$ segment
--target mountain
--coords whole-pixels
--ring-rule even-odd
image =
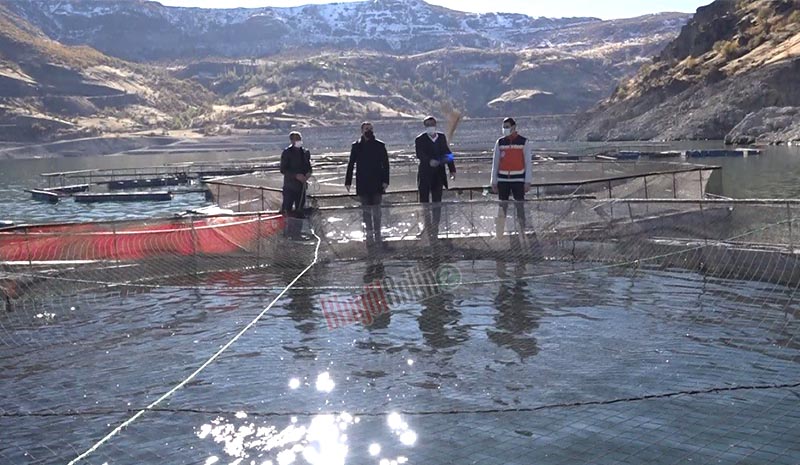
[[[627,44],[607,44],[604,48],[569,51],[554,48],[513,51],[452,48],[405,56],[368,52],[321,53],[300,58],[276,60],[262,59],[245,62],[198,62],[176,69],[176,77],[196,80],[217,94],[224,104],[218,107],[220,112],[237,115],[236,122],[243,127],[259,127],[264,120],[283,115],[305,115],[320,119],[416,117],[440,111],[442,103],[447,103],[473,117],[499,116],[509,113],[525,115],[574,113],[590,107],[611,91],[614,82],[620,77],[634,72],[641,63],[641,48],[649,49],[653,45],[634,42]]]
[[[4,0],[9,9],[41,29],[50,37],[66,44],[85,44],[111,55],[132,60],[155,60],[217,56],[241,58],[270,55],[293,49],[312,48],[356,49],[401,54],[419,53],[446,47],[467,47],[488,48],[506,45],[523,47],[537,44],[543,32],[571,25],[598,22],[595,18],[570,18],[562,19],[536,18],[515,14],[469,14],[427,4],[421,0],[375,0],[284,8],[241,8],[220,10],[193,8],[165,7],[158,3],[141,0]]]
[[[800,0],[718,0],[701,9],[654,61],[643,66],[633,78],[623,80],[609,98],[580,117],[561,137],[567,139],[612,140],[679,139],[725,139],[729,142],[774,142],[800,138],[800,44]]]
[[[676,14],[655,16],[644,21],[604,21],[594,18],[535,18],[519,14],[475,14],[460,12],[429,4],[421,0],[373,0],[282,8],[260,8],[212,9],[169,7],[143,0],[1,0],[12,11],[40,29],[51,38],[67,45],[88,45],[109,55],[136,61],[150,61],[187,58],[192,60],[211,57],[249,58],[273,55],[292,50],[352,50],[385,52],[398,55],[422,53],[443,48],[460,47],[488,49],[503,48],[519,49],[564,45],[589,45],[674,33],[688,20],[688,15]]]
[[[94,130],[119,131],[189,127],[213,131],[233,125],[240,128],[266,128],[380,117],[405,118],[440,112],[442,104],[450,104],[472,117],[574,113],[588,109],[613,90],[614,82],[633,73],[675,37],[690,15],[669,13],[612,21],[584,18],[551,19],[509,14],[470,14],[433,6],[419,0],[380,0],[287,8],[227,9],[175,8],[141,0],[0,0],[0,15],[7,24],[21,26],[6,31],[7,42],[0,41],[0,55],[6,57],[8,70],[24,70],[19,76],[9,71],[0,86],[0,103],[15,114],[33,113]],[[15,40],[31,44],[36,53],[22,59],[14,55]],[[57,73],[34,69],[37,63],[44,66],[60,62]],[[61,59],[75,54],[91,56],[92,60]],[[57,76],[71,74],[67,81]]]
[[[166,126],[174,125],[176,118],[203,113],[211,95],[198,84],[173,78],[165,71],[146,65],[129,63],[105,55],[88,47],[68,47],[50,39],[34,27],[0,5],[0,137],[4,140],[26,140],[69,136],[73,137],[120,129],[129,130],[143,129],[160,123]]]

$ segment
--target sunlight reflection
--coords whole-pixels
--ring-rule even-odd
[[[399,438],[401,443],[407,446],[412,446],[416,442],[417,436],[415,432],[410,430],[404,432],[400,434],[400,438]]]
[[[413,446],[417,440],[417,433],[410,429],[408,424],[403,419],[401,415],[395,412],[391,412],[387,418],[387,424],[392,431],[398,438],[403,445],[408,446]]]
[[[222,446],[223,451],[235,464],[288,465],[298,464],[321,465],[345,465],[350,451],[348,435],[360,419],[346,412],[336,414],[321,414],[306,418],[308,424],[303,424],[303,417],[290,417],[286,419],[286,426],[281,429],[276,425],[257,425],[247,419],[253,416],[242,412],[237,412],[234,419],[218,417],[196,429],[196,436],[202,439],[211,439]],[[392,412],[385,418],[391,435],[402,445],[408,447],[417,445],[418,435],[411,428],[400,413]],[[380,457],[385,450],[379,441],[367,442],[367,455],[386,465],[403,465],[409,461],[408,457],[400,456],[393,458]],[[333,383],[326,372],[319,375],[318,383],[332,388]],[[220,457],[212,456],[206,460],[205,465],[213,465],[221,461]]]
[[[290,450],[285,450],[278,453],[277,458],[278,465],[289,465],[293,463],[296,459],[296,454]]]
[[[316,385],[316,389],[321,392],[330,393],[334,389],[335,385],[334,381],[330,378],[330,374],[328,372],[324,372],[317,376]]]
[[[376,456],[380,454],[381,450],[381,446],[376,443],[372,443],[374,444],[370,444],[368,451],[371,456]]]
[[[244,463],[257,457],[261,459],[268,452],[277,465],[291,465],[301,458],[310,465],[345,465],[349,449],[346,429],[357,422],[354,417],[346,412],[338,415],[328,414],[314,416],[307,426],[297,425],[297,417],[292,417],[288,426],[281,430],[274,426],[257,426],[252,423],[236,425],[221,417],[201,426],[195,434],[202,439],[209,437],[217,443],[222,444],[225,454],[239,462]],[[204,465],[211,465],[220,460],[216,457],[210,457]],[[262,461],[262,465],[272,465],[272,460]]]
[[[348,450],[346,442],[346,437],[342,432],[342,424],[346,423],[342,420],[337,423],[337,418],[332,415],[322,415],[314,418],[309,426],[308,433],[306,437],[308,444],[304,449],[303,454],[304,459],[311,465],[344,465]]]

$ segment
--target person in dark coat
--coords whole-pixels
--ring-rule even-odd
[[[382,243],[381,232],[381,207],[382,197],[389,185],[390,172],[388,154],[385,143],[375,138],[373,125],[368,121],[361,124],[361,138],[352,144],[350,156],[345,179],[345,186],[349,193],[351,188],[354,167],[356,171],[356,192],[363,208],[362,214],[365,227],[367,246]]]
[[[455,179],[456,169],[445,133],[437,132],[437,123],[435,117],[429,116],[423,120],[425,131],[415,139],[416,156],[419,160],[417,180],[418,184],[419,202],[426,204],[432,201],[435,205],[425,209],[425,227],[431,239],[437,239],[441,214],[441,208],[438,204],[442,201],[443,189],[448,188],[447,176],[445,165],[449,168],[451,179]]]
[[[291,132],[289,136],[291,144],[283,150],[281,157],[280,170],[284,177],[282,192],[283,196],[281,211],[286,217],[287,226],[285,234],[292,239],[301,239],[302,218],[305,203],[306,183],[312,172],[309,150],[303,148],[302,135],[298,132]]]

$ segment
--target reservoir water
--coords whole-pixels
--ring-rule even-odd
[[[66,464],[79,457],[85,464],[233,464],[237,465],[344,464],[385,465],[451,463],[509,464],[728,463],[796,464],[800,455],[800,307],[797,287],[708,276],[699,271],[601,264],[589,267],[561,261],[471,260],[369,261],[337,260],[320,263],[287,289],[307,264],[298,257],[298,263],[154,281],[56,287],[43,278],[0,310],[0,464]],[[0,160],[0,218],[18,222],[134,218],[169,215],[206,204],[202,194],[183,195],[168,203],[83,205],[66,200],[54,205],[33,202],[22,189],[41,185],[40,172],[110,167],[140,167],[180,161],[213,160],[278,155],[279,145],[260,152]],[[768,147],[759,157],[696,160],[723,167],[715,193],[737,198],[800,198],[800,147]],[[357,298],[367,284],[394,279],[420,267],[446,266],[459,280],[393,304],[372,322],[331,327],[326,301]],[[81,277],[78,272],[54,278],[68,283]],[[778,262],[756,264],[773,272]],[[716,142],[690,145],[717,148]],[[658,149],[687,148],[684,143]]]
[[[187,153],[175,154],[99,156],[44,159],[0,160],[0,219],[18,222],[133,218],[178,213],[207,204],[201,194],[178,195],[170,202],[119,204],[81,205],[68,200],[52,205],[32,201],[24,189],[46,186],[46,181],[38,175],[44,172],[80,170],[94,168],[114,168],[156,166],[183,161],[219,161],[280,155],[281,145],[273,141],[270,146],[266,145],[263,151],[234,153],[224,152],[195,154]],[[762,155],[743,158],[711,158],[689,159],[696,163],[722,166],[721,175],[712,178],[709,188],[712,193],[737,198],[800,198],[800,147],[764,147]],[[712,142],[691,143],[657,144],[655,150],[681,150],[688,148],[723,148],[722,143]],[[558,150],[576,149],[575,143],[566,145],[541,141],[537,146]],[[606,146],[599,144],[580,144],[580,150],[601,152]],[[409,146],[400,145],[389,149],[408,152]],[[645,145],[642,149],[654,151],[654,145]],[[627,144],[626,148],[635,149],[636,145]],[[468,149],[473,150],[478,148],[474,143]],[[342,140],[342,150],[347,149]]]
[[[795,463],[800,454],[797,432],[800,427],[800,325],[796,288],[703,277],[697,273],[621,268],[572,271],[566,262],[530,264],[498,261],[458,261],[447,264],[460,272],[460,285],[418,301],[409,300],[390,308],[369,326],[357,323],[329,329],[322,298],[350,296],[365,282],[400,275],[418,263],[391,260],[379,265],[354,262],[319,265],[285,294],[256,325],[194,379],[104,443],[83,464],[224,464],[539,463]],[[260,312],[296,274],[296,270],[231,273],[211,276],[200,286],[183,286],[180,281],[159,283],[151,288],[105,290],[49,300],[30,300],[13,313],[1,315],[0,462],[19,464],[67,463],[190,375]]]

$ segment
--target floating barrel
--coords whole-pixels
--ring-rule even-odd
[[[724,149],[720,149],[716,150],[686,150],[686,158],[722,157],[746,157],[752,155],[758,155],[762,152],[757,149],[736,149],[732,150]]]
[[[109,190],[119,190],[140,188],[153,187],[173,186],[188,183],[188,177],[184,175],[178,176],[169,176],[156,178],[140,179],[133,179],[117,180],[108,182],[108,186]]]

